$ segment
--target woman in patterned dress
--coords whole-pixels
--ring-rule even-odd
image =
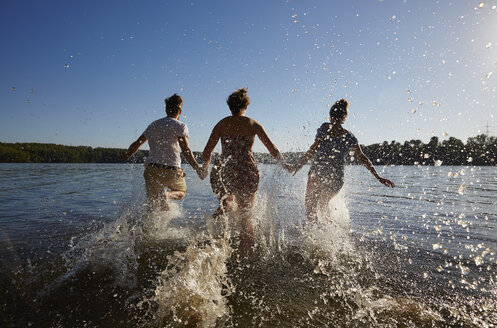
[[[341,99],[334,104],[330,110],[330,123],[323,123],[317,132],[315,141],[307,152],[302,157],[297,164],[290,169],[294,174],[315,154],[309,171],[305,201],[306,206],[307,220],[311,222],[317,222],[317,211],[318,205],[322,212],[328,213],[328,205],[331,199],[340,191],[344,184],[344,171],[345,159],[352,148],[358,160],[383,184],[389,187],[394,187],[394,182],[379,176],[368,157],[363,153],[356,137],[342,126],[348,114],[348,103],[345,99]]]
[[[251,216],[259,181],[259,175],[256,162],[252,152],[252,148],[256,135],[275,159],[282,161],[283,157],[276,146],[272,142],[266,133],[262,125],[245,115],[250,102],[246,88],[235,90],[228,98],[227,103],[232,115],[224,118],[216,124],[205,147],[203,154],[203,173],[200,178],[205,178],[208,174],[212,153],[218,142],[221,138],[222,153],[213,164],[210,176],[212,190],[218,196],[220,204],[213,216],[217,216],[225,213],[231,209],[234,201],[236,203],[240,212],[241,225],[240,246],[242,254],[246,256],[254,245],[254,229]]]

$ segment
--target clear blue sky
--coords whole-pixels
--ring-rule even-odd
[[[263,0],[245,1],[41,1],[5,0],[0,2],[0,142],[36,142],[125,148],[140,135],[150,122],[164,116],[163,99],[177,91],[184,99],[184,121],[189,125],[192,150],[202,150],[214,124],[229,113],[225,100],[234,89],[247,86],[252,102],[246,114],[262,123],[275,143],[282,151],[303,150],[312,143],[316,129],[326,118],[330,104],[340,98],[347,98],[351,104],[346,126],[365,145],[384,141],[420,139],[426,143],[433,135],[442,139],[452,136],[465,140],[485,131],[487,122],[492,132],[497,132],[497,0],[489,1],[376,0],[320,1]],[[262,151],[262,144],[258,142],[255,150]]]

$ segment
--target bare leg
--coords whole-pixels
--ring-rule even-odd
[[[307,183],[305,202],[307,218],[307,221],[312,222],[317,222],[317,207],[320,194],[320,189],[319,178],[314,175],[309,175]]]
[[[162,199],[160,199],[160,207],[162,211],[166,211],[170,210],[169,201],[169,199],[180,200],[184,198],[186,193],[183,191],[176,191],[172,190],[174,191],[164,191]]]
[[[232,210],[233,206],[233,203],[234,195],[222,195],[219,199],[219,206],[214,213],[213,216],[215,218],[228,212]]]
[[[241,226],[240,241],[240,246],[241,252],[243,257],[247,257],[253,248],[255,243],[255,237],[254,228],[252,220],[252,211],[255,201],[256,194],[241,195],[237,195],[235,198],[237,204],[240,211]]]
[[[320,192],[318,199],[318,205],[322,214],[326,217],[329,218],[331,217],[331,213],[329,208],[329,204],[331,200],[337,193],[332,193],[328,191],[324,190]]]

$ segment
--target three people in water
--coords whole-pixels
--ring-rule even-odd
[[[251,217],[259,182],[259,175],[252,148],[256,135],[269,152],[285,169],[294,174],[313,157],[309,172],[305,200],[307,220],[316,223],[318,207],[324,214],[329,211],[328,203],[340,191],[344,184],[344,170],[345,160],[351,149],[359,161],[383,184],[389,187],[395,187],[393,182],[378,175],[371,162],[362,151],[356,137],[342,126],[348,114],[348,102],[342,98],[330,108],[330,122],[323,123],[317,132],[315,140],[309,149],[296,164],[287,164],[280,152],[268,136],[262,125],[245,115],[250,102],[246,88],[235,90],[226,100],[232,115],[223,118],[215,125],[208,140],[202,155],[203,165],[198,164],[189,148],[187,125],[179,120],[182,110],[182,98],[175,94],[165,100],[167,117],[152,122],[145,131],[129,148],[122,156],[122,160],[128,160],[144,142],[149,141],[150,152],[145,162],[145,170],[144,175],[147,193],[147,203],[151,209],[158,208],[168,210],[168,199],[183,199],[187,190],[183,172],[181,168],[180,149],[185,159],[203,180],[208,176],[213,151],[220,139],[222,151],[213,163],[210,178],[211,187],[219,200],[219,206],[213,216],[225,214],[237,205],[241,224],[240,239],[240,248],[243,255],[247,255],[254,246],[254,228]]]

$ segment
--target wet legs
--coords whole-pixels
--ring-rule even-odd
[[[255,243],[255,237],[254,228],[252,220],[252,212],[255,201],[256,194],[231,195],[224,195],[220,197],[220,205],[213,215],[214,218],[227,213],[233,209],[234,202],[237,205],[239,213],[241,226],[240,237],[240,251],[244,257],[248,256]]]
[[[314,223],[318,221],[317,209],[319,208],[321,212],[327,216],[330,216],[329,207],[329,201],[338,193],[333,193],[328,191],[324,189],[320,182],[318,177],[314,175],[310,175],[308,179],[305,199],[306,213],[308,222],[312,222]]]

